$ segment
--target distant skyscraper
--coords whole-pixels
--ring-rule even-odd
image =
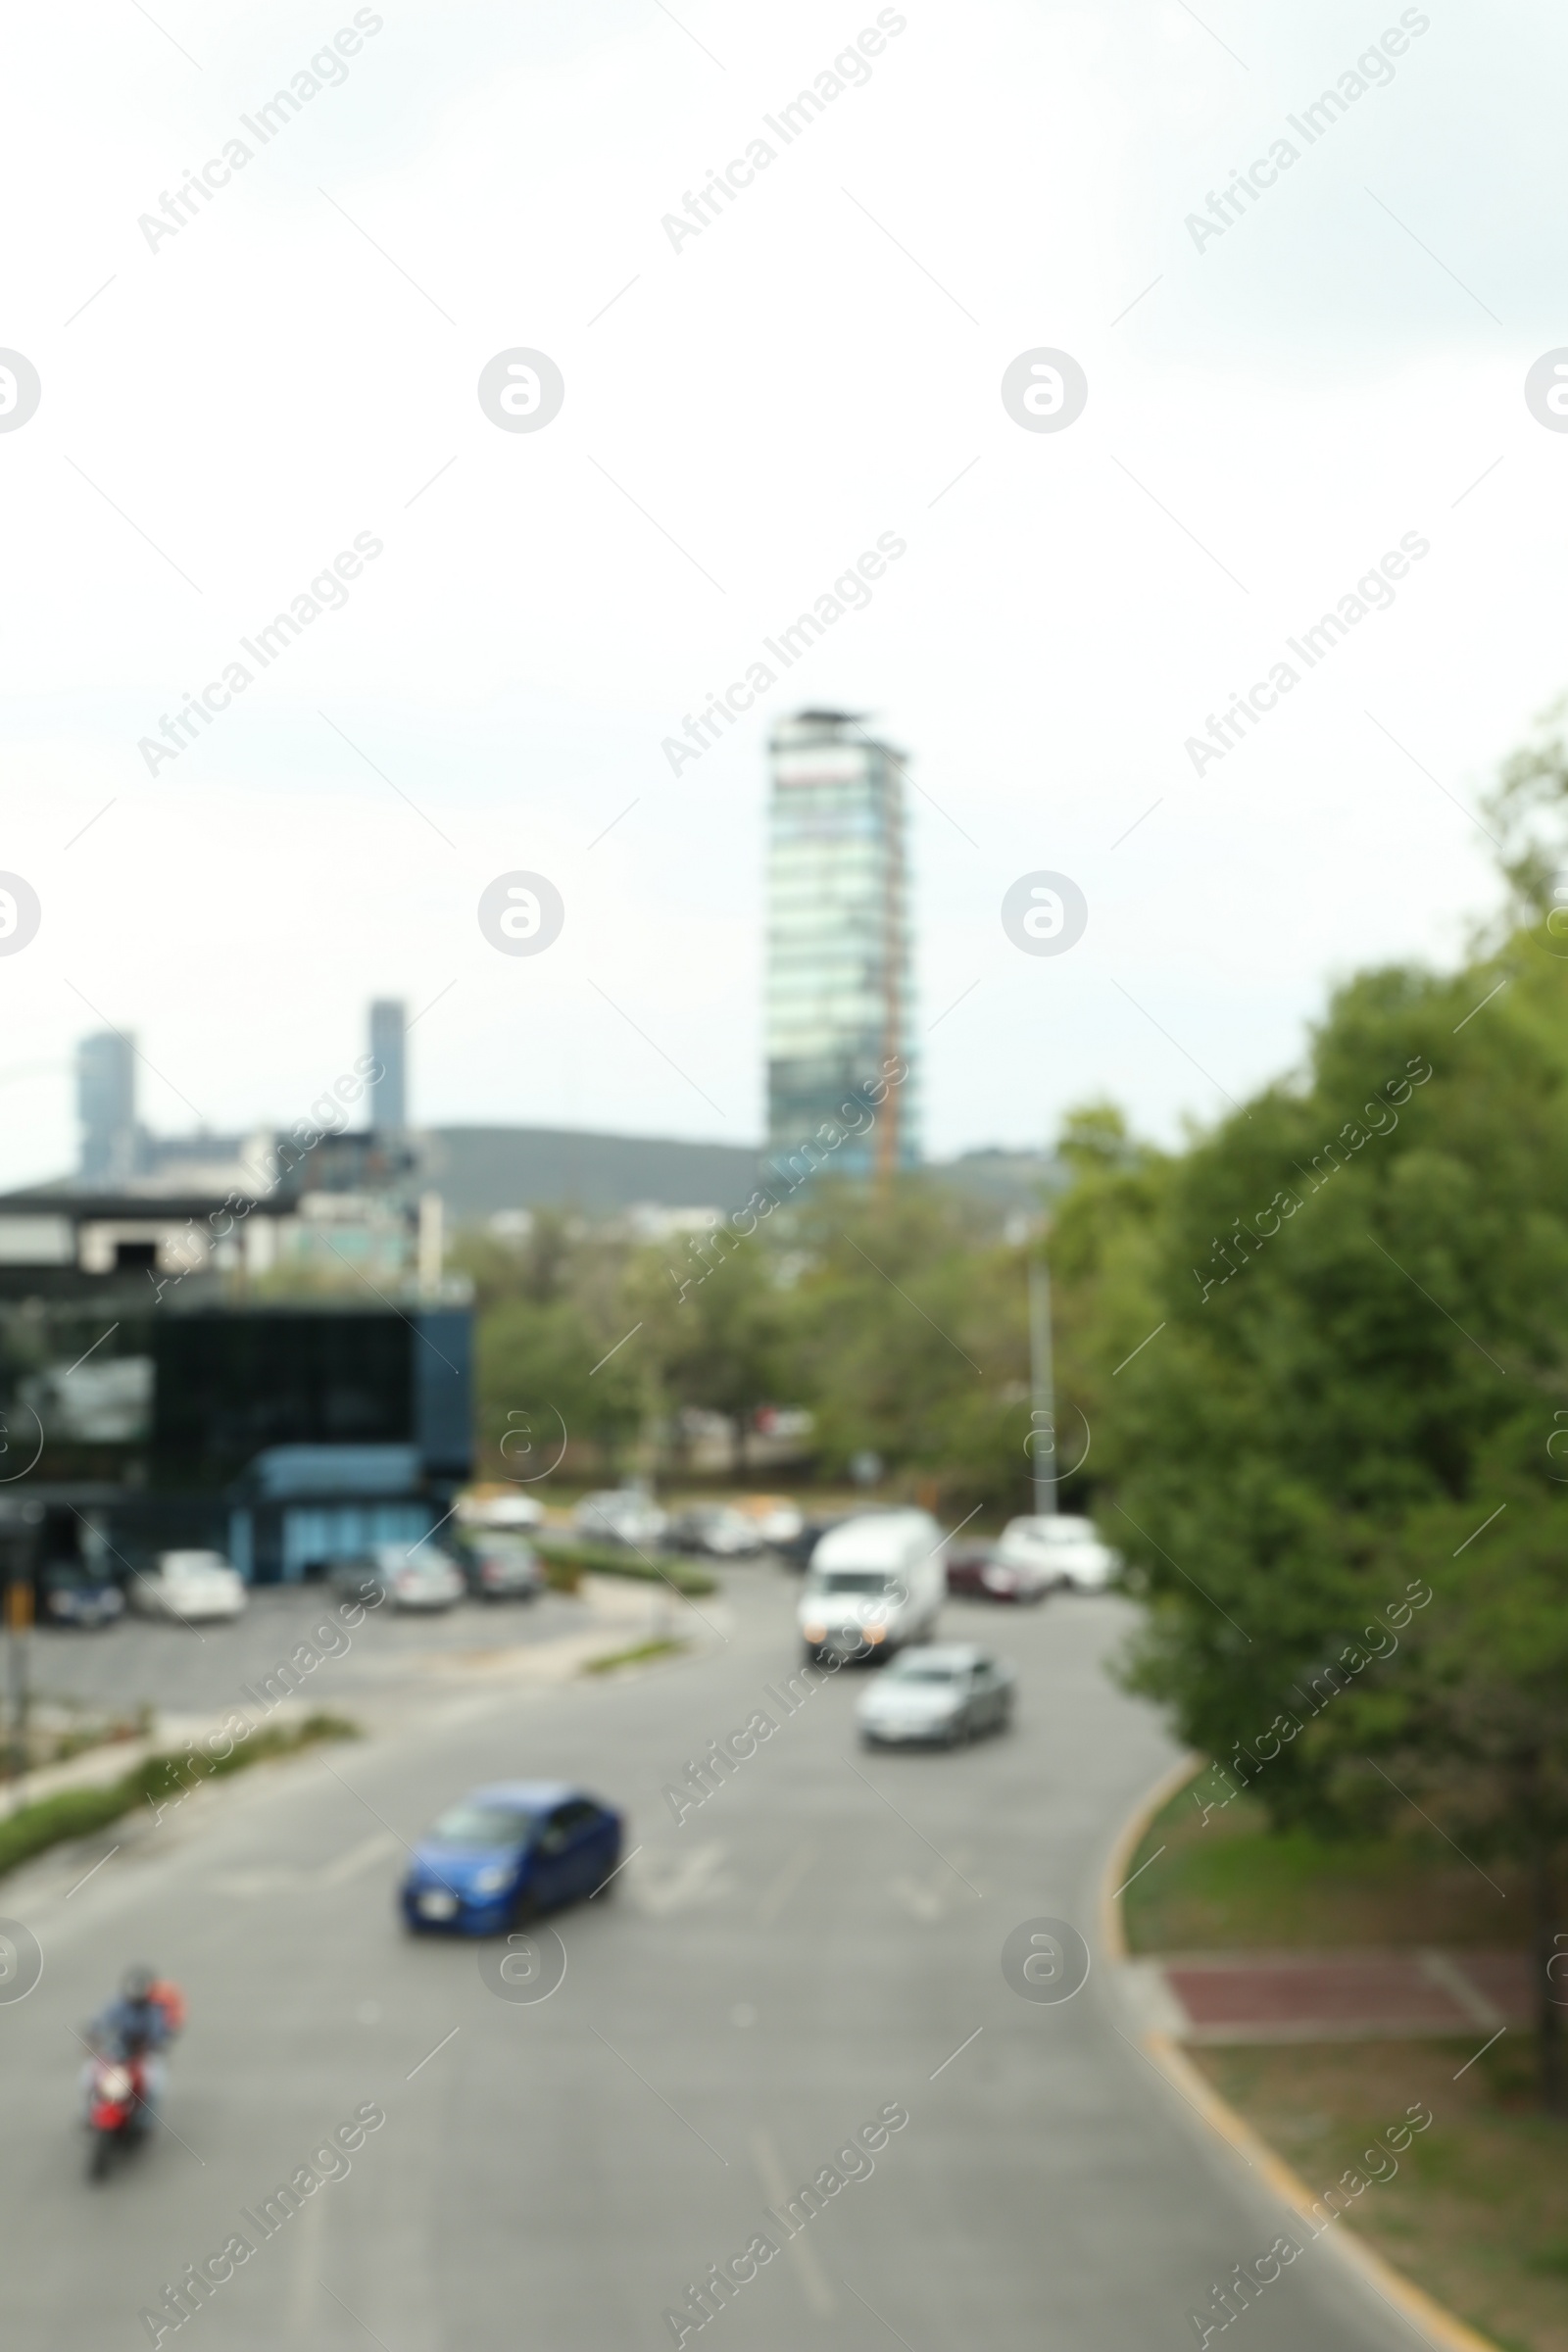
[[[370,1084],[368,1106],[369,1126],[376,1132],[386,1134],[402,1132],[407,1126],[406,1047],[406,1008],[402,1001],[378,1000],[371,1003],[369,1013],[369,1051],[384,1074]]]
[[[122,1184],[134,1173],[138,1157],[135,1102],[135,1055],[130,1039],[108,1030],[80,1040],[76,1056],[77,1104],[81,1130],[78,1171],[81,1181],[96,1185]]]
[[[910,948],[902,753],[864,734],[851,715],[807,710],[779,724],[771,740],[767,943],[768,1150],[783,1156],[805,1146],[826,1121],[844,1127],[843,1105],[870,1101],[866,1091],[900,1055],[911,1074],[888,1090],[861,1139],[848,1139],[830,1157],[836,1170],[863,1174],[918,1162],[917,1098],[912,1047]]]

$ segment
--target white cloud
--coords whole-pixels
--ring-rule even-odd
[[[987,0],[956,18],[912,6],[874,66],[678,255],[659,223],[878,15],[811,0],[779,24],[727,5],[655,9],[387,8],[353,66],[156,255],[135,220],[355,12],[160,6],[200,74],[139,13],[97,1],[18,23],[3,128],[10,193],[35,192],[0,332],[40,368],[44,405],[0,450],[8,554],[0,594],[10,698],[0,721],[1,864],[28,873],[45,902],[38,941],[0,967],[7,1048],[0,1181],[38,1175],[72,1155],[68,1055],[91,1001],[141,1037],[154,1124],[296,1113],[351,1052],[370,994],[447,995],[415,1037],[416,1112],[746,1138],[760,1120],[761,745],[768,717],[805,700],[874,710],[913,752],[922,1018],[982,983],[931,1035],[923,1097],[931,1148],[1042,1138],[1067,1101],[1109,1090],[1161,1132],[1292,1063],[1328,979],[1372,958],[1447,953],[1492,889],[1482,837],[1415,762],[1463,802],[1561,682],[1563,592],[1551,522],[1568,447],[1526,416],[1523,370],[1559,334],[1541,287],[1561,282],[1549,68],[1563,37],[1540,9],[1514,12],[1500,84],[1494,36],[1439,12],[1398,69],[1221,242],[1195,253],[1182,217],[1368,44],[1367,22],[1341,0],[1298,26],[1204,9],[1247,72],[1180,9],[1139,5],[1116,17]],[[884,530],[909,552],[726,742],[672,782],[659,743]],[[1428,560],[1243,746],[1197,781],[1181,745],[1408,529],[1431,538]],[[149,779],[135,745],[363,530],[386,552],[174,764]],[[1014,874],[1044,864],[1074,872],[1091,901],[1089,934],[1069,958],[1025,963],[1004,942],[996,908]],[[514,864],[552,872],[569,908],[561,944],[538,961],[494,956],[472,919],[483,882]],[[1005,363],[1040,342],[1074,351],[1092,387],[1085,416],[1061,436],[1019,433],[997,397]],[[543,434],[497,433],[473,394],[483,362],[515,343],[558,358],[567,404]]]

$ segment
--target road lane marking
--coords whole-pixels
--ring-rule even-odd
[[[931,1924],[947,1916],[948,1905],[938,1890],[938,1885],[923,1886],[906,1874],[888,1882],[888,1891],[914,1917]]]
[[[837,2305],[813,2247],[804,2233],[798,2232],[786,2242],[798,2265],[802,2287],[813,2311],[820,2317],[832,2316]],[[751,2134],[752,2153],[767,2203],[776,2211],[781,2209],[789,2193],[787,2180],[776,2149],[766,2132],[759,2129]]]
[[[812,1865],[816,1850],[813,1843],[808,1840],[802,1843],[783,1867],[760,1904],[757,1913],[758,1925],[773,1926],[784,1905],[797,1890]]]
[[[311,2339],[313,2292],[319,2272],[325,2229],[325,2198],[318,2195],[309,2198],[296,2234],[292,2240],[293,2259],[289,2280],[282,2334],[284,2342],[305,2343]]]
[[[645,1857],[643,1868],[627,1881],[638,1907],[649,1916],[665,1917],[682,1910],[718,1899],[728,1888],[720,1874],[728,1848],[718,1841],[708,1841],[679,1856],[660,1855]]]
[[[333,1887],[346,1883],[371,1864],[394,1852],[398,1841],[390,1832],[371,1833],[367,1838],[333,1860],[306,1875],[316,1884],[324,1887]]]
[[[333,1888],[350,1881],[373,1863],[396,1851],[398,1840],[391,1832],[376,1832],[326,1863],[306,1868],[294,1865],[261,1865],[215,1873],[211,1883],[218,1890],[245,1899],[305,1890],[315,1887]]]

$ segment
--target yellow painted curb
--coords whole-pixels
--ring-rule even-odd
[[[1320,2234],[1316,2209],[1320,2202],[1299,2177],[1220,2094],[1168,2034],[1148,2030],[1139,2036],[1140,2047],[1173,2086],[1298,2218]],[[1365,2283],[1411,2324],[1440,2352],[1499,2352],[1499,2348],[1435,2301],[1352,2233],[1339,2230],[1332,2238],[1342,2258],[1357,2271]],[[1128,1958],[1118,1891],[1124,1884],[1127,1865],[1154,1816],[1200,1767],[1203,1759],[1188,1754],[1145,1795],[1114,1840],[1102,1877],[1100,1901],[1102,1951],[1108,1961],[1121,1962]]]
[[[1127,1875],[1127,1868],[1152,1820],[1202,1767],[1204,1758],[1191,1752],[1181,1757],[1149,1790],[1119,1831],[1105,1864],[1100,1894],[1100,1944],[1106,1962],[1121,1963],[1128,1957],[1119,1894]]]

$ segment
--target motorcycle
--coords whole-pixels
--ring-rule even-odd
[[[87,2178],[96,2182],[107,2179],[117,2148],[127,2151],[139,2142],[148,2130],[147,2087],[142,2054],[129,2052],[122,2057],[95,2051],[88,2069],[87,2122],[91,2139]]]

